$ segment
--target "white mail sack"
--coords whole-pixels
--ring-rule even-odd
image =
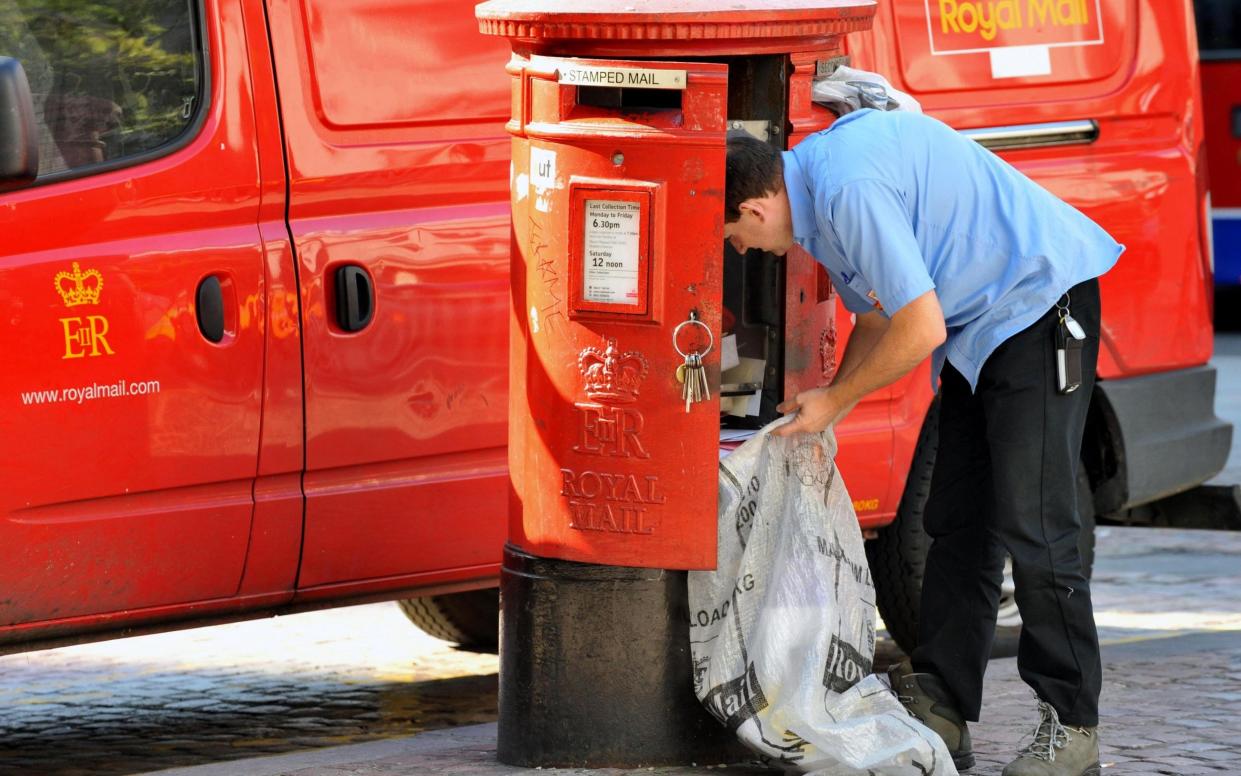
[[[957,773],[942,739],[904,711],[884,680],[872,674],[875,639],[875,593],[855,512],[834,462],[836,443],[832,433],[774,438],[767,432],[786,421],[780,420],[764,429],[719,463],[719,560],[715,572],[689,572],[690,636],[696,694],[709,711],[767,764],[798,772],[829,776],[881,774],[944,776]]]

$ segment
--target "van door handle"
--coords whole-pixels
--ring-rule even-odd
[[[998,126],[960,130],[962,134],[991,150],[1046,147],[1077,144],[1091,144],[1099,139],[1099,124],[1093,120],[1073,120],[1023,125]]]
[[[373,282],[364,268],[354,265],[346,265],[337,269],[335,273],[336,305],[337,324],[346,332],[357,332],[366,327],[372,319],[374,310],[374,289]]]
[[[226,335],[225,316],[225,304],[222,285],[219,277],[212,275],[202,280],[197,288],[195,309],[198,326],[204,338],[215,344],[221,343]]]

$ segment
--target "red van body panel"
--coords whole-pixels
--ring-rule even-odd
[[[6,242],[0,262],[0,296],[8,317],[0,345],[5,361],[0,384],[6,403],[0,465],[7,483],[0,491],[0,547],[6,548],[0,571],[0,625],[61,621],[148,607],[168,607],[236,596],[243,574],[250,534],[260,430],[267,300],[263,252],[257,224],[260,200],[255,114],[239,3],[216,4],[203,27],[217,64],[202,125],[190,142],[166,156],[132,167],[3,194]],[[194,310],[196,288],[212,274],[222,281],[225,337],[216,345],[200,336]]]
[[[94,632],[255,614],[347,601],[494,585],[506,532],[509,191],[507,42],[478,35],[471,4],[448,0],[381,3],[310,0],[204,0],[199,13],[209,88],[188,141],[158,156],[0,194],[0,218],[10,239],[0,251],[0,300],[10,316],[1,336],[4,449],[0,449],[0,543],[11,560],[0,569],[0,653]],[[962,130],[1075,121],[1098,122],[1093,142],[1001,151],[1005,158],[1100,223],[1128,249],[1104,281],[1103,379],[1120,379],[1201,365],[1210,357],[1209,254],[1204,248],[1203,120],[1188,3],[1157,0],[1064,0],[1065,13],[983,34],[964,9],[972,0],[890,0],[881,5],[874,29],[846,41],[855,66],[879,71],[920,100],[927,112]],[[863,528],[880,528],[895,516],[933,387],[925,366],[867,399],[839,426],[840,463]],[[210,275],[221,278],[226,332],[218,344],[200,334],[196,288]],[[338,277],[350,267],[370,301],[370,322],[348,331],[338,312]],[[835,340],[841,349],[853,324],[838,307]],[[1040,49],[993,54],[995,46]]]

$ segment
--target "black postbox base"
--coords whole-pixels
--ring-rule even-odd
[[[501,583],[501,629],[499,695],[498,759],[507,764],[532,767],[626,767],[737,762],[749,757],[735,737],[705,711],[693,693],[688,621],[686,572],[596,565],[535,557],[509,545],[505,549]]]

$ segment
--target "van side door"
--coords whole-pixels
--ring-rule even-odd
[[[403,0],[381,3],[364,0],[269,0],[268,12],[289,170],[289,225],[298,262],[305,361],[306,431],[306,516],[298,595],[329,595],[495,576],[505,533],[508,327],[509,168],[507,45],[479,36],[471,4],[452,0]]]
[[[233,597],[240,584],[250,533],[260,420],[265,302],[257,220],[258,192],[253,109],[237,0],[89,0],[35,2],[0,1],[0,53],[19,58],[29,78],[40,136],[40,175],[33,185],[0,195],[0,309],[5,325],[0,328],[0,439],[0,548],[0,627],[44,621],[81,627],[85,616],[124,611],[127,618],[174,613],[178,604]]]

